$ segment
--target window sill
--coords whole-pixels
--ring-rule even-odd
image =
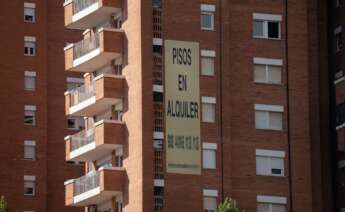
[[[276,178],[288,178],[288,176],[283,175],[279,176],[281,175],[262,175],[256,174],[257,177],[268,177],[273,178],[271,177]]]
[[[278,41],[282,41],[282,38],[276,38],[262,37],[253,36],[254,39],[260,39],[267,40]]]
[[[289,130],[285,129],[280,130],[276,129],[263,129],[255,128],[256,130],[261,131],[265,131],[278,132],[285,133]]]
[[[201,31],[216,32],[216,30],[215,29],[201,28]]]
[[[285,87],[285,84],[281,83],[280,84],[276,83],[262,82],[255,82],[254,80],[254,84],[261,85],[275,86],[278,87]]]

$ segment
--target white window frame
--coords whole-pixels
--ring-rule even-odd
[[[36,76],[36,72],[29,71],[25,71],[24,74],[24,90],[29,91],[35,91],[36,89],[36,80],[37,82]],[[34,80],[33,88],[28,88],[26,82],[27,84],[27,78],[33,78]]]
[[[204,142],[203,144],[203,169],[207,169],[212,170],[217,169],[217,144],[215,143],[208,143]],[[214,152],[214,167],[206,167],[205,164],[205,160],[204,153],[205,153],[204,151],[212,151],[213,154]]]
[[[36,126],[37,124],[37,109],[35,105],[25,105],[24,108],[24,124],[27,125],[32,126]],[[25,120],[26,112],[33,112],[33,123],[31,124],[25,123]]]
[[[34,3],[28,2],[24,2],[24,15],[23,19],[24,17],[24,22],[29,23],[35,23],[36,21],[36,4]],[[33,20],[31,21],[25,19],[26,14],[27,15],[25,11],[27,10],[25,9],[29,9],[33,10]]]
[[[216,110],[217,112],[216,103],[216,97],[204,96],[202,96],[202,122],[207,123],[216,123],[217,117],[216,118],[217,113]],[[204,117],[203,112],[204,114],[203,108],[204,104],[210,104],[214,106],[214,119],[213,121],[209,120],[204,120]]]
[[[34,176],[24,175],[24,183],[23,187],[25,191],[25,183],[28,182],[32,182],[33,184],[33,188],[32,186],[33,192],[32,194],[25,194],[25,193],[24,191],[24,196],[35,196],[36,194],[37,185],[36,182],[36,176]]]
[[[282,131],[284,128],[284,107],[280,105],[271,105],[255,104],[254,108],[255,110],[255,128],[259,130],[271,130]],[[282,129],[278,129],[270,128],[270,119],[269,114],[270,112],[281,113],[282,113]],[[258,128],[256,122],[256,113],[257,111],[264,112],[266,112],[268,117],[267,118],[266,128]]]
[[[37,155],[36,142],[34,141],[29,140],[25,140],[24,142],[24,160],[35,160],[37,159]],[[34,154],[33,158],[26,158],[25,155],[26,155],[25,152],[26,149],[25,148],[26,148],[29,147],[34,148]]]
[[[37,52],[37,48],[36,37],[30,36],[25,36],[24,39],[24,55],[27,56],[36,56]],[[25,48],[31,49],[31,48],[33,49],[33,53],[31,55],[29,50],[28,53],[25,53]],[[28,44],[31,43],[35,45],[32,47],[27,47],[27,43]]]
[[[253,19],[252,26],[253,24],[252,30],[253,28],[253,33],[252,33],[254,38],[266,39],[277,40],[281,40],[282,34],[282,25],[281,27],[282,19],[282,15],[265,14],[261,13],[253,13]],[[279,30],[278,34],[279,34],[278,38],[272,38],[268,36],[268,23],[270,22],[274,22],[278,23],[278,30]],[[263,22],[263,36],[254,35],[254,22],[257,21]]]
[[[201,28],[202,30],[213,31],[215,30],[215,14],[216,8],[215,10],[215,5],[209,4],[201,4],[200,10],[201,10],[200,18],[200,22]],[[209,27],[204,27],[202,21],[202,16],[205,15],[212,17],[211,18],[211,26]]]
[[[260,149],[256,149],[256,169],[258,169],[257,165],[258,167],[257,161],[258,157],[264,158],[275,159],[282,159],[283,161],[283,167],[281,168],[282,172],[281,174],[274,174],[270,172],[271,173],[259,174],[256,170],[256,175],[261,176],[268,176],[281,177],[285,176],[285,153],[284,151],[268,150]]]
[[[285,207],[286,210],[287,199],[286,197],[278,196],[273,196],[261,195],[257,195],[257,204],[268,204],[270,209],[270,211],[268,212],[272,212],[272,205],[281,205]]]
[[[203,72],[203,68],[201,65],[201,75],[204,76],[215,76],[215,62],[216,52],[213,50],[201,50],[201,62],[203,58],[212,59],[213,61],[213,74],[204,74]],[[202,66],[202,63],[201,64]]]
[[[272,84],[277,85],[281,85],[283,80],[282,81],[283,64],[283,60],[281,59],[274,59],[268,58],[254,57],[253,60],[254,66],[257,65],[264,65],[266,68],[266,81],[257,81],[255,78],[255,72],[254,73],[254,82],[257,83]],[[268,79],[269,79],[269,66],[277,66],[281,68],[281,82],[279,83],[270,82]],[[254,70],[255,71],[255,68]]]
[[[217,202],[218,194],[218,190],[210,189],[203,189],[203,201],[204,203],[204,198],[215,198]],[[204,211],[205,211],[204,207],[203,210]],[[216,210],[217,212],[217,207]],[[216,205],[218,205],[217,203]]]

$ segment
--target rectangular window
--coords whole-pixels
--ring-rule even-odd
[[[217,198],[215,197],[204,197],[203,200],[203,206],[204,210],[202,211],[207,212],[217,212]]]
[[[34,176],[29,176],[25,175],[24,178],[24,195],[27,196],[35,196],[36,192],[36,177]]]
[[[36,72],[26,71],[25,70],[24,77],[24,90],[31,91],[35,91],[36,87]]]
[[[216,169],[216,156],[217,144],[213,143],[203,143],[203,168],[206,169]]]
[[[284,176],[284,164],[285,152],[283,151],[279,151],[263,150],[257,149],[256,152],[256,173],[257,175],[268,176]]]
[[[282,60],[275,59],[259,58],[254,58],[254,81],[258,83],[277,84],[281,84],[282,82]]]
[[[213,5],[206,4],[202,4],[201,7],[201,18],[200,16],[201,22],[201,29],[204,30],[214,30],[214,20],[215,6]]]
[[[276,196],[272,196],[258,195],[257,198],[257,211],[260,212],[285,212],[286,210],[287,198],[285,197]]]
[[[343,39],[342,26],[338,26],[334,31],[335,41],[335,48],[336,52],[340,52],[342,49],[344,44],[343,43]]]
[[[24,112],[24,123],[27,125],[36,125],[36,106],[30,105],[25,105]]]
[[[24,141],[24,159],[29,160],[35,160],[36,158],[36,142],[34,141]]]
[[[207,189],[203,189],[203,211],[206,212],[217,212],[217,203],[218,191],[216,190]]]
[[[254,13],[253,16],[253,37],[255,38],[276,39],[281,39],[281,24],[282,16],[280,15],[274,15],[266,14]]]
[[[216,119],[216,98],[214,97],[202,97],[202,121],[205,122],[210,123],[214,123]]]
[[[76,130],[80,130],[84,128],[85,126],[85,122],[83,117],[68,117],[67,120],[67,129]]]
[[[206,50],[202,50],[201,53],[201,74],[205,76],[214,76],[215,72],[214,70],[215,62],[215,51]]]
[[[31,3],[25,2],[24,5],[24,22],[34,23],[36,21],[35,12],[35,7],[36,7],[35,3]]]
[[[257,207],[257,211],[260,212],[285,212],[286,210],[286,206],[284,205],[273,204],[265,203],[258,203]]]
[[[262,105],[256,104],[255,107],[255,125],[256,129],[263,129],[278,130],[282,130],[283,128],[283,113],[284,109],[282,106],[270,105]]]
[[[36,54],[36,39],[35,37],[25,36],[24,39],[24,55],[27,56],[35,56]]]

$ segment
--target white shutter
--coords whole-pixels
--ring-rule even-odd
[[[285,212],[286,211],[286,207],[283,205],[278,205],[272,204],[272,210],[270,211],[275,212]]]
[[[202,106],[202,118],[203,122],[215,122],[215,104],[205,103],[203,103]]]
[[[257,207],[257,211],[260,212],[270,212],[270,205],[265,203],[258,203]]]
[[[216,152],[215,150],[205,149],[203,151],[203,168],[208,169],[215,169],[216,167]]]
[[[35,160],[36,156],[36,147],[34,146],[25,145],[24,148],[24,159],[26,159]]]
[[[264,21],[260,20],[254,20],[253,25],[253,36],[256,37],[263,37],[264,35]]]
[[[271,129],[278,130],[282,130],[283,126],[282,127],[282,122],[283,116],[282,118],[282,113],[278,112],[269,112],[269,128]]]
[[[25,86],[25,90],[29,90],[34,91],[36,86],[35,87],[36,81],[36,80],[34,76],[25,76],[25,80],[23,81],[25,81],[25,85],[23,86]]]
[[[204,208],[204,212],[216,212],[217,210],[217,199],[214,197],[204,197],[204,203],[203,201]]]
[[[271,169],[270,174],[276,175],[278,174],[273,174],[272,171],[272,169],[280,169],[281,171],[281,172],[280,176],[284,176],[284,159],[282,158],[271,158],[270,161],[271,159],[270,167]]]
[[[270,164],[270,159],[269,157],[257,156],[256,159],[256,171],[257,175],[270,175],[271,171]]]
[[[201,71],[202,75],[209,76],[214,76],[214,58],[210,57],[201,57]]]
[[[282,75],[281,77],[282,73],[282,67],[280,66],[267,66],[268,72],[268,82],[270,83],[277,84],[281,84],[282,80]]]
[[[267,82],[266,65],[254,65],[254,78],[255,82],[267,83],[265,82]]]
[[[259,110],[255,111],[255,123],[256,129],[267,129],[268,127],[268,112],[264,111],[257,111]]]

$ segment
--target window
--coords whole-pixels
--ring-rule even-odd
[[[340,52],[343,47],[344,43],[343,45],[343,39],[342,26],[337,27],[334,31],[335,39],[335,48],[336,52]]]
[[[34,23],[36,21],[35,18],[36,20],[35,13],[35,7],[36,7],[35,3],[31,3],[25,2],[24,5],[24,22]]]
[[[216,156],[217,144],[213,143],[203,143],[203,168],[206,169],[216,169]]]
[[[345,207],[341,209],[341,212],[345,212]]]
[[[201,7],[201,29],[204,30],[214,30],[214,20],[215,6],[213,5],[206,4],[202,4]]]
[[[24,195],[27,196],[35,196],[36,192],[36,177],[34,176],[29,176],[25,175],[24,178]]]
[[[270,196],[258,195],[257,198],[257,203],[258,201],[257,207],[257,211],[260,212],[285,212],[286,210],[287,198],[285,197],[274,196]]]
[[[217,201],[218,191],[216,190],[204,189],[203,192],[203,211],[206,212],[217,212]]]
[[[24,77],[24,89],[28,91],[35,91],[36,87],[36,72],[26,71],[25,70]]]
[[[32,105],[25,105],[24,112],[24,123],[27,125],[36,125],[36,106]]]
[[[285,152],[283,151],[277,151],[263,150],[257,149],[256,152],[256,173],[257,175],[270,176],[284,176],[284,164]]]
[[[35,37],[25,36],[24,39],[24,55],[27,56],[35,56],[36,54],[36,39]]]
[[[204,212],[216,212],[217,210],[217,201],[216,197],[205,197],[203,198]]]
[[[214,67],[215,51],[203,50],[201,52],[201,74],[205,76],[214,76]]]
[[[84,120],[84,118],[82,117],[68,117],[67,120],[67,129],[75,130],[79,130],[83,129],[85,125]]]
[[[274,15],[266,14],[254,13],[253,16],[253,37],[255,38],[276,39],[280,39],[281,37],[281,22],[282,18],[281,15]]]
[[[277,84],[281,84],[282,82],[282,60],[273,59],[261,58],[254,58],[254,81],[258,83]]]
[[[286,207],[283,205],[274,204],[264,203],[258,203],[257,210],[259,212],[284,212],[286,211]]]
[[[79,87],[83,85],[84,84],[84,80],[81,78],[79,78],[67,77],[67,90],[70,91]]]
[[[262,105],[256,104],[255,107],[255,125],[256,129],[263,129],[278,130],[282,130],[283,128],[283,113],[284,109],[283,106],[269,105]]]
[[[214,123],[216,118],[215,116],[216,104],[216,98],[214,97],[202,97],[202,120],[203,122]]]
[[[341,103],[343,104],[338,105],[336,109],[336,123],[337,127],[341,126],[345,124],[345,103]]]
[[[35,160],[36,158],[36,142],[34,141],[24,141],[24,159],[29,160]]]

